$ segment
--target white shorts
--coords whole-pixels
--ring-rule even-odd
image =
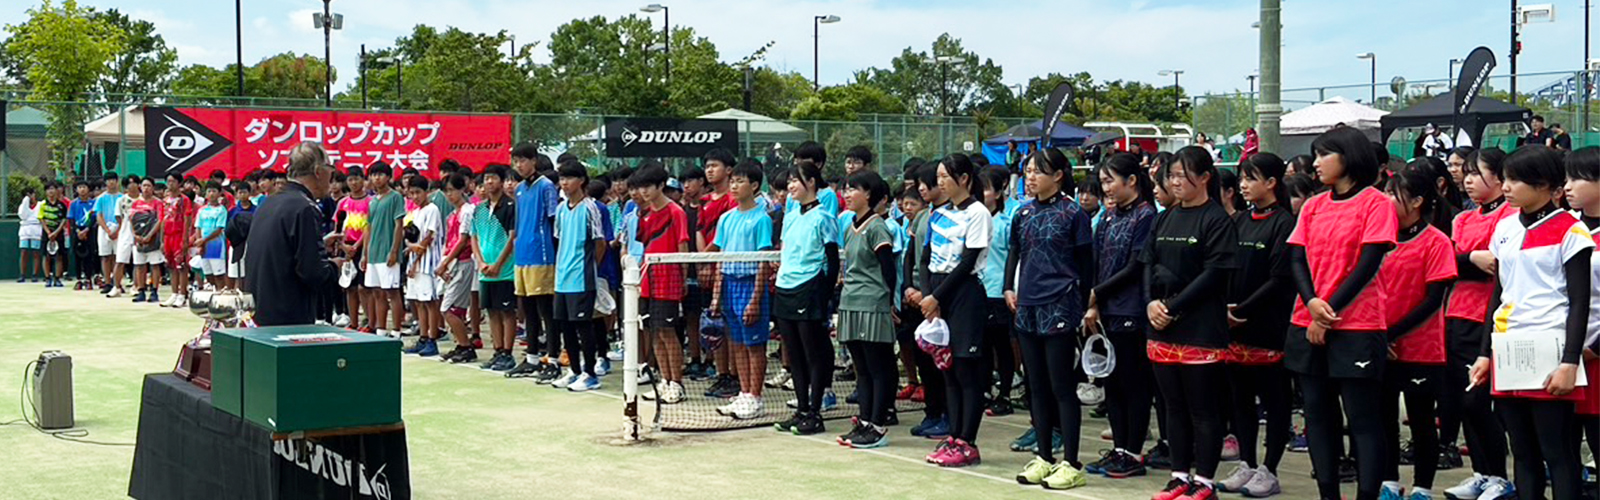
[[[124,264],[132,264],[135,251],[135,245],[131,235],[121,235],[116,242],[116,262]]]
[[[200,259],[200,269],[205,276],[225,276],[227,272],[227,265],[224,259],[203,259]]]
[[[400,276],[398,265],[391,265],[372,263],[368,263],[365,273],[364,285],[369,289],[396,290],[400,290]]]
[[[164,255],[159,249],[148,252],[142,252],[134,251],[132,262],[135,265],[158,265],[166,263]]]
[[[442,285],[439,279],[431,273],[419,270],[416,275],[407,278],[404,294],[406,300],[410,300],[422,302],[431,302],[439,299]]]
[[[106,236],[105,232],[96,226],[93,230],[96,234],[98,244],[97,249],[100,257],[110,257],[116,255],[117,247],[111,239]]]
[[[470,307],[470,295],[476,289],[477,273],[472,260],[454,262],[450,267],[451,275],[444,288],[441,306],[442,311],[448,313],[452,309],[457,309],[464,312]]]
[[[244,271],[242,255],[236,253],[236,248],[230,247],[226,250],[227,260],[227,277],[234,279],[242,279],[246,277]]]

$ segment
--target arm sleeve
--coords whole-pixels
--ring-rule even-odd
[[[1180,316],[1185,309],[1206,296],[1221,293],[1225,280],[1228,270],[1216,268],[1207,268],[1184,288],[1181,292],[1165,303],[1172,317]]]
[[[1568,316],[1566,322],[1566,341],[1561,362],[1567,364],[1575,364],[1579,362],[1586,337],[1591,295],[1590,260],[1593,248],[1585,248],[1570,258],[1563,264],[1569,298]]]
[[[1381,243],[1369,243],[1361,245],[1361,252],[1355,267],[1329,298],[1328,303],[1336,311],[1341,310],[1350,304],[1364,290],[1373,282],[1382,264],[1384,257],[1393,245]]]
[[[1457,272],[1461,281],[1486,281],[1493,277],[1471,262],[1471,252],[1456,254],[1456,262]]]
[[[1016,289],[1016,273],[1020,263],[1021,246],[1017,236],[1017,226],[1013,225],[1008,236],[1010,250],[1007,254],[1007,257],[1003,272],[1004,278],[1003,290],[1007,292],[1014,292]],[[1092,268],[1088,272],[1093,273]]]
[[[1234,316],[1241,319],[1248,319],[1255,313],[1255,309],[1259,307],[1271,297],[1290,292],[1292,278],[1281,276],[1272,276],[1244,300],[1238,303],[1234,311]]]
[[[1423,301],[1395,322],[1391,324],[1387,331],[1388,342],[1393,343],[1412,332],[1425,321],[1439,311],[1444,303],[1445,297],[1454,280],[1428,282]]]
[[[973,274],[977,260],[984,248],[967,248],[963,252],[955,269],[949,274],[950,278],[944,280],[932,293],[941,304],[947,304],[952,300],[952,296],[957,289],[958,284],[976,278]]]
[[[1491,357],[1492,351],[1492,336],[1494,332],[1495,319],[1495,315],[1502,305],[1501,295],[1503,290],[1500,280],[1497,277],[1493,280],[1495,284],[1486,313],[1486,316],[1482,326],[1484,332],[1481,334],[1480,357]]]
[[[1304,247],[1297,245],[1291,245],[1290,254],[1290,265],[1295,287],[1303,303],[1308,304],[1310,300],[1317,299],[1314,279],[1310,273],[1307,257]]]
[[[1074,247],[1073,252],[1073,257],[1074,263],[1080,271],[1080,282],[1084,290],[1090,290],[1095,287],[1097,278],[1096,274],[1097,264],[1095,260],[1096,256],[1094,250],[1093,245],[1085,243]],[[1087,307],[1088,294],[1084,293],[1082,299]]]
[[[829,242],[825,246],[826,265],[824,271],[824,275],[825,281],[831,289],[838,280],[841,265],[839,249],[837,243]]]
[[[877,257],[884,282],[888,290],[895,290],[896,273],[894,263],[894,255],[892,246],[886,245],[878,248],[875,253]]]

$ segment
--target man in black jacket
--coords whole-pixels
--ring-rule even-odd
[[[319,300],[334,283],[336,268],[326,255],[322,222],[324,217],[315,200],[325,197],[330,188],[333,169],[320,143],[304,142],[292,149],[288,171],[289,182],[280,192],[269,197],[256,212],[249,234],[250,247],[245,257],[248,291],[253,294],[256,307],[254,319],[259,326],[312,324],[316,319]]]

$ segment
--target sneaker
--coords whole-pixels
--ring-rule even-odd
[[[1104,465],[1102,472],[1106,477],[1117,479],[1123,479],[1131,477],[1143,476],[1147,474],[1147,468],[1140,457],[1125,451],[1119,451],[1114,458]]]
[[[464,346],[458,346],[453,352],[442,361],[452,364],[466,363],[476,361],[477,357],[475,350]]]
[[[1403,492],[1401,487],[1398,483],[1386,482],[1380,486],[1379,500],[1402,500]]]
[[[505,376],[509,378],[516,378],[531,377],[539,372],[539,365],[535,364],[530,358],[525,356],[522,361],[510,370],[506,372]]]
[[[1111,428],[1105,428],[1100,433],[1100,440],[1110,441],[1114,440],[1114,433]]]
[[[555,363],[547,359],[540,361],[532,377],[536,383],[545,384],[549,383],[563,376],[567,371],[562,369]]]
[[[981,464],[981,456],[976,446],[959,439],[953,439],[946,449],[946,453],[934,464],[943,467],[963,467]]]
[[[1287,451],[1301,453],[1308,452],[1309,448],[1308,439],[1306,435],[1303,431],[1292,436],[1291,439],[1287,445]]]
[[[597,376],[589,375],[585,374],[566,387],[570,392],[584,392],[599,389],[601,384]]]
[[[891,405],[887,410],[885,420],[882,424],[883,427],[887,427],[898,426],[900,422],[899,422],[897,410]]]
[[[1281,493],[1281,486],[1277,477],[1264,466],[1260,466],[1251,479],[1239,490],[1244,496],[1252,498],[1265,498]]]
[[[1353,483],[1357,480],[1358,472],[1357,466],[1354,458],[1350,456],[1345,456],[1339,460],[1338,469],[1339,479],[1341,483]]]
[[[915,402],[925,402],[925,387],[919,385],[910,397],[910,401]]]
[[[792,392],[795,391],[795,387],[793,378],[792,377],[785,380],[782,384],[780,388],[783,390]]]
[[[740,393],[737,382],[732,376],[725,374],[720,374],[716,379],[714,383],[704,392],[704,396],[711,398],[721,399],[725,399],[739,395]]]
[[[1506,479],[1497,477],[1490,477],[1487,482],[1478,500],[1499,500],[1516,498],[1516,489],[1514,485]]]
[[[664,386],[663,392],[661,396],[661,403],[666,404],[676,404],[684,401],[684,388],[680,383],[673,381],[669,381]]]
[[[159,303],[159,293],[155,290],[151,290],[149,295],[146,300],[146,302],[153,303]]]
[[[847,395],[846,402],[848,404],[855,405],[859,405],[859,395],[860,387],[858,386],[848,397]]]
[[[179,295],[174,301],[174,308],[187,308],[189,304],[189,300],[187,295]]]
[[[761,398],[750,394],[746,399],[736,405],[732,410],[732,417],[739,420],[752,420],[762,417],[765,413]]]
[[[487,362],[480,364],[480,369],[486,371],[490,371],[501,359],[503,353],[497,350],[491,358]]]
[[[1011,404],[1008,400],[1002,398],[998,398],[991,401],[985,412],[987,416],[1005,416],[1013,414],[1014,411]]]
[[[916,425],[912,427],[909,431],[911,435],[919,437],[923,436],[925,430],[936,422],[937,422],[938,418],[926,417]]]
[[[1216,498],[1216,492],[1213,486],[1209,486],[1197,481],[1190,484],[1187,491],[1182,495],[1175,498],[1174,500],[1212,500]]]
[[[516,361],[511,353],[507,352],[508,353],[502,353],[500,361],[490,369],[493,371],[500,372],[507,372],[515,367]]]
[[[734,414],[734,410],[743,400],[753,396],[746,393],[740,393],[731,399],[727,404],[717,407],[716,411],[719,415],[726,416],[731,416]]]
[[[1420,488],[1413,488],[1412,492],[1404,498],[1407,500],[1434,500],[1433,496],[1429,490]]]
[[[930,423],[925,419],[926,427],[921,427],[919,434],[917,428],[912,430],[913,435],[930,439],[943,439],[948,437],[950,433],[949,421],[947,417],[939,417]]]
[[[1190,484],[1188,481],[1174,477],[1167,484],[1164,488],[1152,496],[1150,500],[1175,500],[1179,497],[1185,495],[1188,491]]]
[[[779,432],[789,433],[793,433],[795,427],[800,420],[806,416],[802,412],[796,411],[789,417],[781,421],[774,424],[774,429]]]
[[[412,345],[403,349],[401,353],[408,355],[416,355],[420,353],[426,345],[428,339],[420,338],[411,344]]]
[[[1010,443],[1009,449],[1014,452],[1035,452],[1037,449],[1037,434],[1036,430],[1030,427],[1020,436]]]
[[[423,343],[423,347],[420,351],[416,353],[419,356],[425,358],[439,356],[437,341],[433,339],[422,339]]]
[[[850,442],[849,446],[855,449],[871,449],[884,447],[888,445],[888,437],[887,430],[882,427],[868,423],[863,425],[862,431]]]
[[[826,431],[825,425],[819,414],[814,412],[804,416],[796,422],[792,430],[793,435],[805,436],[818,434]]]
[[[1413,465],[1415,456],[1414,444],[1413,441],[1408,439],[1403,441],[1400,445],[1398,457],[1399,457],[1399,465]]]
[[[1080,487],[1087,484],[1086,474],[1072,466],[1070,462],[1063,460],[1055,465],[1052,471],[1043,481],[1043,487],[1050,490],[1062,490]]]
[[[601,358],[597,363],[595,371],[596,376],[601,377],[608,375],[611,371],[611,360],[607,358]]]
[[[916,392],[920,385],[906,385],[896,393],[896,400],[909,400],[912,395]]]
[[[145,302],[147,301],[145,292],[141,290],[136,294],[132,300],[132,302],[139,303]]]
[[[1229,435],[1224,438],[1220,459],[1223,461],[1234,461],[1239,459],[1240,452],[1238,440],[1234,435]]]
[[[611,361],[624,361],[624,350],[620,347],[617,348],[607,353],[606,358]]]
[[[1028,485],[1037,485],[1042,483],[1046,477],[1052,474],[1054,466],[1048,462],[1036,456],[1025,465],[1023,471],[1016,475],[1016,480],[1019,484]]]
[[[1167,441],[1162,440],[1157,443],[1155,447],[1151,448],[1145,455],[1145,465],[1150,468],[1161,469],[1171,469],[1171,456]]]
[[[579,376],[577,372],[569,370],[565,375],[554,379],[548,383],[555,388],[565,388],[578,380]]]
[[[1438,465],[1437,470],[1449,470],[1464,467],[1462,455],[1459,447],[1452,443],[1442,444],[1438,459]]]
[[[955,438],[947,437],[941,440],[936,446],[935,450],[924,458],[926,462],[932,464],[939,464],[949,460],[948,456],[955,446]]]
[[[474,349],[481,349],[485,346],[480,336],[475,335],[471,337],[472,343]]]
[[[851,417],[851,430],[842,435],[836,436],[836,443],[842,446],[850,446],[853,440],[857,438],[866,423],[862,421],[857,417]]]
[[[638,371],[638,384],[652,384],[655,380],[651,370],[649,370],[649,365],[641,364]]]
[[[1215,483],[1219,491],[1236,493],[1241,491],[1245,484],[1251,481],[1254,477],[1256,470],[1251,468],[1247,465],[1242,463],[1237,465],[1231,474],[1226,478]]]
[[[1100,450],[1100,458],[1085,464],[1083,470],[1084,472],[1092,474],[1103,474],[1104,468],[1116,455],[1115,450]]]
[[[837,397],[830,387],[823,395],[821,407],[821,412],[825,412],[833,410],[838,407]]]
[[[791,377],[787,370],[781,370],[779,372],[768,379],[764,383],[764,385],[769,388],[782,388],[788,383]]]

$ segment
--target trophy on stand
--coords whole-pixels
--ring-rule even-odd
[[[254,328],[253,313],[255,308],[252,295],[234,289],[219,291],[195,291],[190,302],[190,312],[205,320],[201,333],[183,345],[174,374],[203,389],[210,390],[212,369],[211,332],[218,328]]]

